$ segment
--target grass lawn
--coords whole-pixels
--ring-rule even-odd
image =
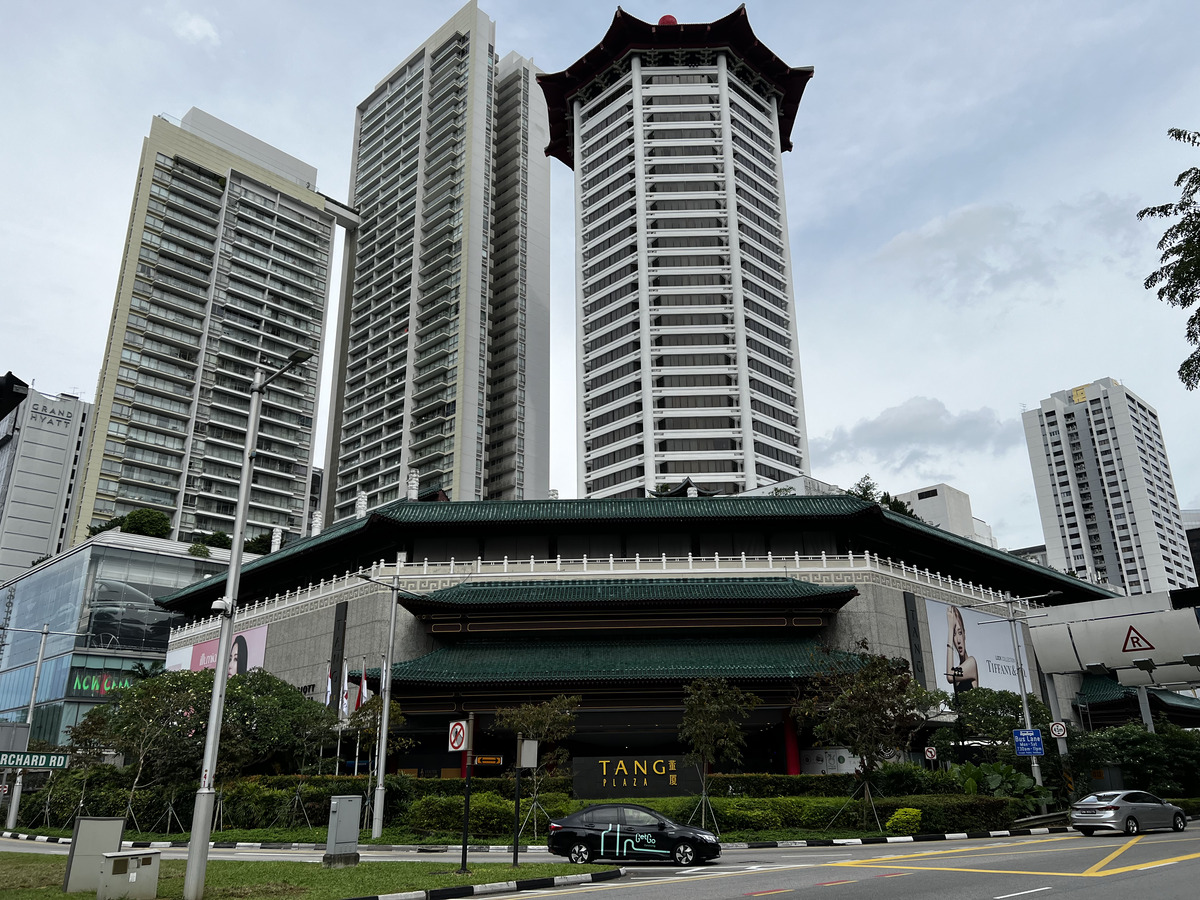
[[[613,865],[573,865],[566,863],[522,863],[515,871],[509,862],[471,865],[469,875],[457,875],[458,857],[434,862],[367,862],[351,868],[323,869],[319,863],[209,860],[206,872],[205,900],[236,898],[243,900],[337,900],[388,893],[566,875],[576,875],[613,869]],[[38,900],[66,896],[62,892],[67,856],[0,852],[1,885],[0,900]],[[182,860],[163,860],[161,866],[157,897],[169,900],[182,897],[186,862]],[[93,892],[68,896],[94,896]]]

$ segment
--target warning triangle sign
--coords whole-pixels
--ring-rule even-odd
[[[1123,648],[1123,652],[1139,652],[1155,649],[1154,645],[1141,634],[1132,624],[1128,629],[1124,642]]]

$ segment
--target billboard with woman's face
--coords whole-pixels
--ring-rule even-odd
[[[269,626],[264,625],[253,629],[235,633],[233,639],[229,668],[229,675],[244,674],[252,668],[258,668],[264,665],[267,631]],[[218,650],[218,640],[214,639],[172,651],[168,655],[166,666],[168,670],[187,668],[196,671],[215,667]]]
[[[1003,617],[926,598],[926,610],[936,674],[936,686],[949,692],[959,692],[978,687],[1019,692],[1018,667],[1014,652],[1010,625]],[[1032,690],[1029,662],[1020,628],[1018,639],[1027,692]]]

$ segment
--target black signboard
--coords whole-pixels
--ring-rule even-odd
[[[597,800],[612,798],[654,797],[699,794],[701,787],[699,772],[694,764],[685,763],[682,757],[625,755],[606,757],[576,757],[572,759],[574,793],[576,797]]]

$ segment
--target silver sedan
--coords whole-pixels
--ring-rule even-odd
[[[1144,830],[1158,828],[1170,828],[1176,831],[1183,831],[1187,824],[1187,816],[1181,808],[1166,802],[1147,792],[1134,790],[1095,792],[1072,805],[1069,824],[1087,837],[1099,831],[1122,832],[1133,836]]]

